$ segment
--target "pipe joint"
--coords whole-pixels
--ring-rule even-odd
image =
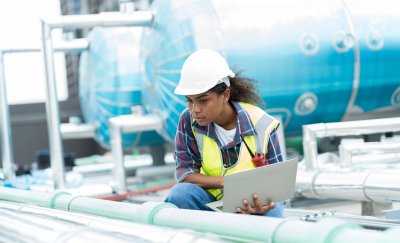
[[[153,224],[154,218],[157,213],[161,210],[165,208],[178,208],[173,204],[169,203],[151,202],[147,202],[142,204],[138,210],[134,213],[135,221],[136,222],[148,224]]]
[[[57,201],[60,197],[65,196],[71,196],[71,194],[67,192],[63,191],[56,191],[50,195],[48,202],[47,207],[55,209],[58,204]]]
[[[313,243],[330,242],[334,242],[334,239],[341,234],[346,230],[351,229],[359,229],[363,228],[359,225],[348,223],[335,219],[328,218],[324,218],[315,223],[315,226],[311,228],[311,231],[304,240],[304,242]],[[348,242],[352,242],[351,238]]]

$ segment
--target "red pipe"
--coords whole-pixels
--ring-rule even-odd
[[[107,200],[118,201],[126,200],[129,196],[134,196],[143,194],[151,192],[156,192],[156,191],[168,189],[175,185],[175,183],[171,183],[173,184],[170,184],[159,186],[143,189],[142,190],[130,191],[126,193],[122,194],[117,194],[101,197],[98,199],[103,199]]]

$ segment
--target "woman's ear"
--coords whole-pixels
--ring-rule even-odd
[[[224,101],[227,102],[229,101],[230,97],[230,89],[228,88],[224,91],[223,95],[224,97]]]

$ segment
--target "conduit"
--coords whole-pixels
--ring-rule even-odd
[[[298,220],[255,216],[180,209],[169,203],[160,203],[148,202],[141,205],[129,204],[82,197],[73,197],[67,193],[57,192],[50,194],[1,187],[0,192],[0,199],[25,203],[34,203],[38,205],[68,211],[78,212],[134,222],[177,228],[190,228],[197,231],[214,233],[224,238],[238,241],[269,242],[333,242],[388,242],[388,240],[399,239],[400,235],[400,228],[392,228],[384,232],[362,229],[360,225],[351,224],[331,219],[323,219],[315,223],[305,222]]]

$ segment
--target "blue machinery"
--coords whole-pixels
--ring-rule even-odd
[[[393,1],[378,2],[374,1],[325,1],[321,3],[317,1],[308,1],[300,3],[289,1],[277,2],[265,1],[193,1],[155,1],[150,10],[154,17],[152,25],[144,29],[140,45],[137,36],[138,28],[126,28],[114,39],[109,30],[94,30],[91,35],[91,42],[94,48],[89,50],[89,56],[84,56],[81,68],[82,107],[88,121],[95,120],[98,128],[98,140],[102,145],[109,138],[107,120],[95,117],[105,113],[86,100],[90,99],[104,109],[115,111],[127,109],[118,97],[97,97],[102,94],[95,87],[108,85],[115,89],[124,87],[122,81],[126,74],[116,72],[117,65],[124,66],[123,62],[107,66],[105,55],[123,49],[128,51],[135,48],[140,50],[140,56],[130,56],[133,64],[130,79],[132,84],[144,91],[133,94],[136,105],[141,97],[145,111],[160,115],[164,125],[160,133],[168,142],[173,140],[179,115],[186,105],[183,99],[174,95],[173,91],[179,78],[180,69],[186,57],[195,50],[202,48],[212,48],[218,50],[226,56],[230,65],[238,70],[244,70],[243,75],[260,81],[258,86],[268,112],[282,117],[286,135],[297,135],[301,133],[302,125],[313,123],[395,116],[400,115],[400,69],[396,68],[399,64],[400,48],[397,42],[400,38],[400,34],[397,28],[400,18]],[[92,60],[92,64],[104,69],[96,73],[86,60]],[[92,81],[86,81],[84,75],[91,75]],[[124,143],[129,144],[133,140],[130,136]],[[104,83],[104,76],[109,77],[109,83]],[[119,114],[129,114],[128,110]],[[114,53],[110,59],[116,58]]]

